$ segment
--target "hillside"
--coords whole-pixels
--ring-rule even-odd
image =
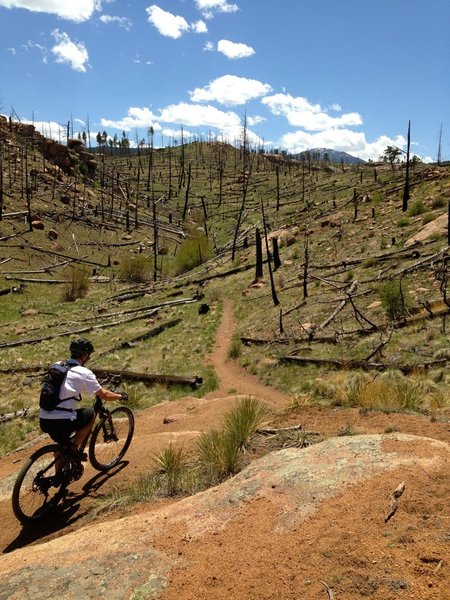
[[[130,467],[112,477],[120,490],[152,462],[149,452],[178,437],[193,442],[201,432],[218,425],[218,419],[240,394],[256,396],[271,405],[270,425],[281,428],[301,423],[325,441],[361,434],[410,434],[442,441],[437,463],[426,462],[437,447],[430,441],[398,440],[404,462],[394,467],[393,477],[368,479],[362,513],[376,501],[383,512],[386,499],[407,471],[415,493],[409,498],[395,549],[388,561],[404,560],[411,598],[433,598],[433,585],[442,586],[448,562],[442,541],[447,534],[441,519],[436,521],[427,540],[419,516],[438,512],[446,493],[444,477],[450,413],[448,259],[448,210],[450,195],[450,167],[417,164],[411,174],[408,212],[401,211],[405,169],[388,165],[325,165],[294,161],[209,140],[159,149],[145,147],[138,155],[109,153],[94,156],[76,139],[68,147],[43,139],[31,127],[1,120],[0,323],[1,414],[26,410],[26,418],[12,418],[1,425],[3,490],[9,490],[13,476],[11,463],[29,454],[29,447],[14,455],[6,454],[19,445],[41,443],[36,417],[39,377],[46,365],[64,356],[71,336],[89,335],[96,348],[91,367],[103,378],[125,369],[119,384],[127,389],[141,427],[130,451]],[[319,578],[330,581],[348,598],[395,598],[403,578],[382,573],[384,558],[376,551],[384,534],[378,529],[361,565],[334,571],[341,564],[322,547],[320,559],[308,551],[308,567],[329,559],[325,571],[315,570],[312,597],[325,597]],[[84,520],[111,484],[107,479],[102,490],[82,493],[80,523],[69,522],[68,531],[89,523]],[[261,596],[248,590],[260,574],[248,554],[249,577],[243,579],[246,597],[271,598],[266,586]],[[323,508],[336,516],[348,502],[355,503],[361,489],[353,489],[347,498],[339,487],[337,503]],[[367,521],[339,547],[344,552],[366,542],[361,536],[371,525]],[[278,536],[275,524],[283,509],[283,499],[277,507],[267,505],[270,537]],[[333,548],[343,531],[352,532],[351,512],[340,530],[336,523],[326,544]],[[184,595],[179,580],[168,594],[194,598],[197,574],[192,574],[192,590]],[[262,445],[247,459],[260,458],[281,446]],[[233,314],[228,333],[219,328],[233,301]],[[13,548],[40,541],[21,532]],[[260,512],[244,509],[249,533]],[[425,473],[408,467],[412,447]],[[10,544],[17,526],[11,515],[4,542]],[[302,570],[302,587],[290,587],[283,598],[302,591],[309,574]],[[390,441],[382,441],[374,462],[382,463]],[[376,579],[370,580],[370,560],[381,563]],[[60,521],[61,530],[42,532],[42,536],[58,537],[68,525]],[[196,545],[189,561],[205,561]],[[4,492],[3,517],[8,522],[8,494]],[[138,538],[138,508],[130,535]],[[160,419],[173,417],[169,436]],[[174,533],[172,553],[185,539]],[[289,570],[285,562],[277,582],[285,581]],[[430,485],[424,505],[417,494]],[[232,553],[234,533],[223,546]],[[200,502],[194,497],[176,511]],[[276,442],[296,446],[299,438]],[[260,237],[262,263],[256,264]],[[311,544],[318,531],[311,523]],[[193,378],[204,383],[191,389]],[[222,369],[228,355],[234,362]],[[323,461],[333,461],[324,449]]]

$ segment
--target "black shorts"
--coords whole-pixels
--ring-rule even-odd
[[[67,443],[72,433],[80,429],[92,421],[94,414],[93,408],[82,408],[76,410],[76,419],[72,420],[68,419],[40,419],[40,427],[42,431],[48,434],[56,442],[62,444]]]

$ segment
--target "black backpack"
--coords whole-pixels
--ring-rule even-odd
[[[60,402],[63,402],[59,398],[60,390],[69,369],[79,364],[77,361],[70,359],[59,363],[55,363],[49,367],[43,378],[39,402],[40,408],[49,411],[55,410]],[[72,411],[69,409],[60,407],[58,410]],[[63,400],[69,399],[68,397]]]

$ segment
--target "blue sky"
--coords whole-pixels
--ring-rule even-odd
[[[295,152],[314,147],[326,147],[344,151],[364,159],[377,159],[388,144],[406,149],[407,120],[411,121],[412,152],[428,162],[437,158],[439,132],[442,124],[442,159],[450,159],[449,82],[450,66],[450,2],[446,0],[380,0],[371,3],[358,0],[160,0],[154,3],[138,0],[0,0],[0,107],[3,114],[10,115],[12,110],[24,121],[34,120],[49,135],[58,136],[58,125],[72,119],[75,131],[83,131],[89,117],[91,136],[105,130],[112,137],[126,132],[131,142],[147,138],[148,127],[153,126],[155,146],[179,139],[182,126],[185,137],[214,135],[231,143],[239,137],[245,114],[252,143]]]

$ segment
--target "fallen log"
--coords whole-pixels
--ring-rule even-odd
[[[139,335],[135,337],[130,340],[124,341],[110,349],[103,352],[96,356],[103,356],[110,353],[121,349],[133,347],[136,343],[148,338],[157,336],[158,335],[167,329],[175,326],[182,322],[182,319],[175,319],[160,325],[154,328],[149,331]]]
[[[300,338],[296,337],[286,338],[276,338],[272,339],[264,338],[257,338],[241,336],[240,340],[245,345],[267,345],[267,346],[279,344],[281,345],[288,344],[291,342],[298,344],[313,343],[322,343],[337,344],[338,338],[337,334],[330,336],[310,337]]]
[[[18,418],[26,418],[27,415],[29,411],[29,408],[24,408],[26,409],[19,410],[12,413],[8,413],[3,415],[0,415],[0,423],[4,423],[11,420]]]
[[[11,342],[5,342],[0,344],[0,348],[6,348],[19,346],[21,345],[34,344],[51,339],[88,332],[94,330],[118,325],[136,320],[147,318],[157,313],[157,309],[128,318],[119,320],[108,323],[94,325],[90,325],[76,329],[57,333],[39,337],[40,338],[30,338],[23,340],[19,340]]]
[[[188,385],[194,389],[203,383],[202,377],[196,376],[178,376],[159,374],[153,374],[141,373],[111,368],[92,368],[92,370],[97,377],[104,378],[109,378],[121,381],[139,381],[146,384],[184,385]]]
[[[340,370],[362,369],[363,370],[377,370],[381,371],[390,370],[398,370],[407,375],[415,372],[426,371],[431,368],[444,366],[450,359],[446,357],[425,363],[419,364],[402,364],[374,362],[365,359],[361,360],[353,359],[348,360],[332,359],[324,359],[312,357],[303,357],[296,355],[289,355],[278,358],[282,362],[294,362],[301,365],[312,364],[328,366],[334,367]]]

